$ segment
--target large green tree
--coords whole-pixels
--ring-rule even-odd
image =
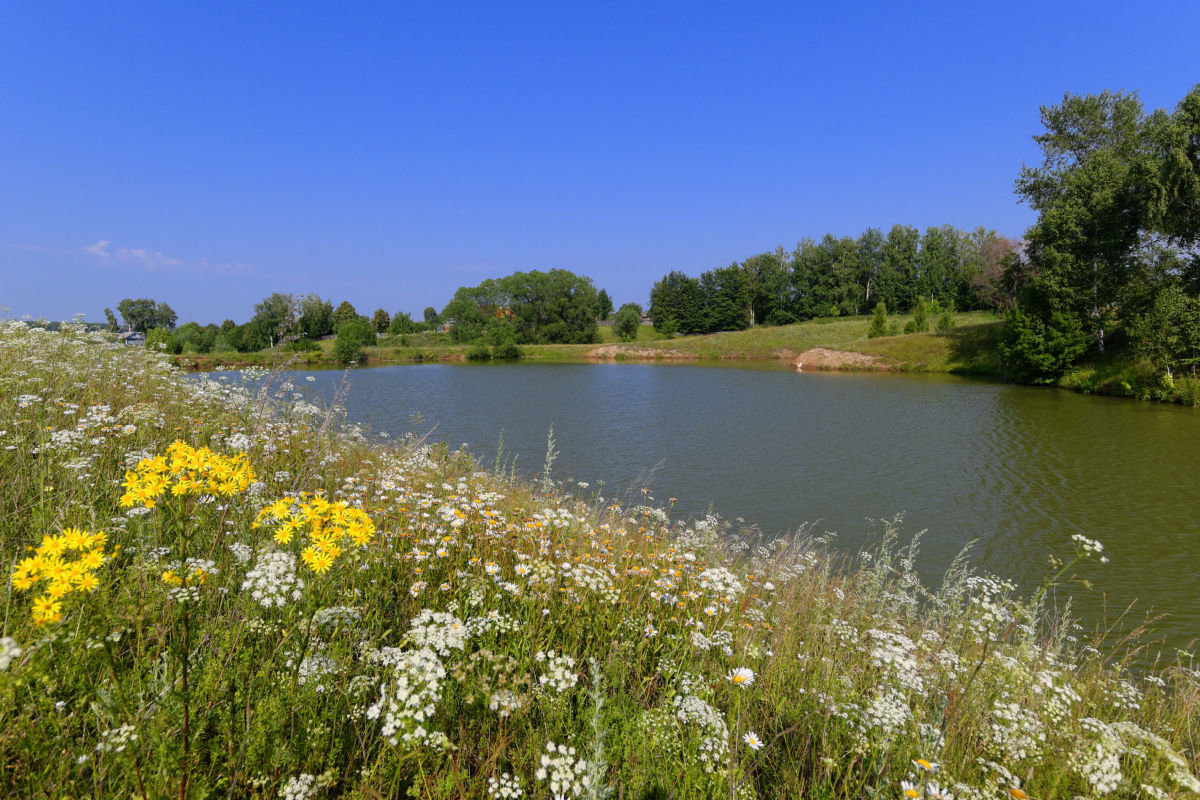
[[[342,301],[333,312],[333,325],[335,329],[345,323],[359,318],[359,315],[354,306],[348,301]]]
[[[654,327],[658,332],[687,334],[705,331],[705,326],[703,298],[698,280],[690,277],[680,271],[676,270],[670,272],[652,286],[650,293],[650,315]]]
[[[298,330],[298,317],[299,305],[292,294],[276,292],[265,298],[254,307],[254,315],[249,323],[260,346],[274,347],[290,337],[296,337]]]
[[[315,339],[332,334],[334,329],[333,308],[331,303],[314,294],[307,294],[301,298],[300,303],[298,324],[303,335],[309,339]]]
[[[790,277],[790,256],[780,245],[776,250],[748,257],[741,265],[746,274],[750,301],[751,325],[777,325],[796,321],[791,309],[793,294]]]
[[[605,289],[600,289],[597,297],[596,314],[597,319],[603,320],[607,319],[609,315],[613,313],[614,306],[610,296]]]
[[[518,272],[503,278],[487,280],[475,287],[461,287],[441,313],[443,320],[454,320],[450,335],[455,342],[478,342],[484,339],[492,321],[502,321],[509,327],[518,343],[590,343],[598,340],[598,329],[595,316],[598,294],[591,279],[562,269],[547,271]]]
[[[177,315],[166,302],[157,302],[149,298],[143,298],[135,299],[125,298],[118,304],[117,309],[124,320],[126,327],[130,330],[144,333],[153,328],[172,329],[177,321]]]
[[[747,276],[739,264],[735,263],[727,267],[712,269],[701,274],[699,284],[701,294],[704,298],[703,329],[705,333],[747,329],[751,323],[751,296]]]
[[[1190,279],[1197,271],[1196,245],[1200,228],[1200,84],[1182,100],[1172,115],[1162,110],[1146,115],[1136,93],[1106,91],[1096,95],[1066,95],[1061,104],[1042,108],[1043,133],[1035,137],[1043,152],[1042,164],[1023,168],[1016,185],[1017,192],[1040,216],[1027,233],[1027,263],[1011,264],[1007,274],[1018,299],[1009,323],[1022,334],[1011,336],[1010,356],[1017,369],[1033,366],[1038,354],[1058,371],[1070,365],[1068,350],[1048,360],[1043,352],[1064,340],[1060,335],[1037,341],[1038,332],[1082,328],[1097,352],[1104,353],[1113,326],[1123,323],[1134,350],[1144,350],[1137,338],[1157,329],[1150,319],[1174,319],[1185,325],[1191,316],[1173,312],[1200,287]],[[1179,289],[1180,296],[1158,296]]]

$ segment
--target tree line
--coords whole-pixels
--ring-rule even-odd
[[[117,305],[125,330],[147,333],[147,343],[171,353],[252,352],[278,346],[296,350],[313,349],[316,340],[336,335],[344,339],[357,339],[363,346],[374,341],[376,334],[404,335],[437,328],[441,319],[435,308],[426,307],[422,320],[415,320],[406,312],[389,313],[380,307],[369,317],[359,313],[351,303],[344,301],[337,306],[315,294],[273,293],[255,305],[251,320],[240,324],[229,318],[220,324],[188,322],[176,327],[177,316],[167,303],[147,298],[124,299]],[[115,331],[122,327],[111,309],[105,308],[108,329]]]
[[[896,224],[886,233],[871,227],[855,239],[827,234],[818,241],[805,237],[791,253],[781,248],[704,272],[695,278],[674,270],[653,285],[650,295],[650,317],[659,332],[689,334],[745,329],[755,325],[783,325],[819,317],[866,314],[881,303],[894,312],[907,313],[924,300],[934,308],[965,310],[999,307],[1006,301],[1001,280],[1006,262],[1019,251],[1019,243],[981,227],[966,233],[951,226],[929,227],[923,234],[914,227]]]

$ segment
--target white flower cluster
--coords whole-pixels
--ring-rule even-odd
[[[379,701],[367,708],[367,719],[382,719],[382,734],[393,746],[402,741],[411,746],[425,741],[436,745],[440,740],[440,736],[427,730],[425,724],[435,712],[440,695],[441,682],[446,676],[446,671],[434,650],[423,648],[419,650],[398,652],[389,648],[386,657],[394,665],[391,681],[381,687]]]
[[[699,631],[693,631],[691,635],[691,644],[700,651],[707,651],[713,648],[719,648],[727,656],[732,656],[732,632],[724,630],[714,631],[710,637]]]
[[[997,701],[992,710],[991,741],[1008,762],[1038,757],[1046,740],[1046,735],[1043,723],[1033,711],[1024,709],[1017,704]]]
[[[452,614],[424,609],[410,621],[409,639],[417,646],[431,648],[440,656],[449,656],[451,649],[464,650],[469,633],[466,625]]]
[[[706,772],[711,773],[723,765],[728,754],[729,742],[728,728],[721,714],[701,698],[693,694],[682,694],[674,696],[673,705],[676,719],[683,724],[694,724],[700,728],[700,740],[695,752]]]
[[[303,580],[297,577],[295,572],[296,560],[295,556],[287,552],[262,550],[255,566],[248,572],[241,587],[243,591],[249,590],[253,599],[266,608],[284,606],[289,599],[296,601],[300,600],[305,585]]]
[[[466,623],[469,636],[476,637],[491,632],[507,633],[519,629],[519,622],[511,615],[502,613],[496,610],[491,610],[486,615],[469,617]]]
[[[1119,739],[1110,737],[1102,737],[1100,741],[1093,742],[1080,756],[1076,761],[1075,768],[1079,775],[1088,781],[1096,795],[1109,794],[1118,787],[1122,779],[1120,758],[1123,748]]]
[[[503,772],[499,778],[493,776],[488,779],[488,796],[500,800],[505,800],[521,798],[523,793],[519,777]]]
[[[714,567],[703,570],[698,576],[702,587],[712,596],[720,598],[731,598],[744,592],[745,588],[739,579],[730,571],[723,567]]]
[[[918,694],[924,694],[925,688],[920,665],[916,658],[917,647],[913,641],[903,634],[869,628],[864,635],[872,641],[869,652],[874,666],[881,669],[902,688]]]
[[[2,637],[0,640],[0,672],[7,670],[12,662],[20,658],[24,651],[12,637]]]
[[[1135,686],[1125,679],[1121,679],[1108,693],[1117,708],[1128,710],[1136,710],[1140,709],[1143,693]]]
[[[1084,557],[1090,557],[1094,555],[1100,555],[1100,563],[1108,563],[1109,559],[1102,554],[1103,550],[1103,546],[1101,542],[1089,538],[1081,534],[1076,534],[1072,536],[1072,540],[1076,543],[1079,554]]]
[[[858,642],[859,638],[858,630],[854,626],[848,622],[837,618],[833,618],[828,626],[830,633],[844,643],[849,644],[854,644]]]
[[[1043,670],[1035,675],[1036,682],[1043,690],[1044,699],[1041,710],[1044,716],[1052,723],[1056,725],[1066,719],[1076,704],[1081,702],[1082,698],[1069,683],[1060,683],[1056,681],[1060,676],[1059,672],[1051,670]]]
[[[252,445],[251,439],[243,433],[239,432],[225,438],[225,447],[230,450],[244,452],[249,450]]]
[[[317,793],[316,782],[316,776],[305,772],[290,778],[282,788],[280,795],[281,800],[309,800]]]
[[[870,727],[879,730],[885,738],[892,735],[908,722],[911,717],[911,710],[905,697],[894,689],[886,692],[879,690],[864,711],[865,722]]]
[[[539,767],[535,775],[538,781],[549,781],[551,792],[556,800],[564,800],[569,797],[580,797],[584,790],[582,779],[587,769],[587,762],[583,759],[576,759],[576,748],[549,741],[546,746],[546,752],[542,754]]]
[[[238,564],[244,564],[249,562],[253,555],[253,550],[246,544],[236,542],[227,546]]]
[[[301,686],[311,681],[317,682],[316,691],[324,692],[324,685],[318,682],[323,675],[337,673],[337,666],[334,660],[320,652],[304,658],[299,664],[297,670],[297,681]],[[289,659],[287,666],[291,669],[293,662]]]
[[[539,675],[538,679],[540,687],[553,689],[559,694],[572,688],[577,685],[580,676],[575,672],[576,660],[566,655],[557,656],[555,650],[549,651],[538,651],[535,656],[535,660],[539,663],[545,663],[547,671]]]
[[[619,601],[619,594],[610,577],[601,570],[589,565],[577,565],[570,569],[568,573],[576,586],[584,588],[600,597],[604,601],[615,604]]]
[[[508,717],[515,711],[521,708],[522,704],[522,698],[510,690],[506,689],[502,689],[491,694],[489,701],[489,709],[497,711],[500,717]]]
[[[94,750],[101,752],[119,753],[125,750],[128,744],[139,739],[132,725],[123,725],[117,728],[105,731],[101,736]]]
[[[334,606],[320,609],[315,614],[313,620],[318,627],[325,628],[334,628],[352,623],[361,619],[361,608],[347,606]]]

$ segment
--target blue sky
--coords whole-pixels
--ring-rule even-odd
[[[165,300],[187,321],[247,320],[259,299],[274,291],[318,294],[336,303],[348,298],[362,313],[443,307],[457,287],[520,270],[564,268],[591,276],[617,302],[646,302],[651,284],[672,268],[692,274],[827,232],[855,236],[868,226],[985,226],[1018,237],[1034,217],[1011,193],[1021,163],[1038,161],[1039,105],[1059,103],[1064,94],[1137,89],[1147,108],[1172,107],[1200,78],[1200,3],[703,3],[40,3],[0,0],[0,305],[12,316],[100,319],[125,296]]]

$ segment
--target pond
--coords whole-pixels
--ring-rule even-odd
[[[924,530],[919,564],[926,579],[936,582],[954,555],[973,540],[972,562],[1032,592],[1050,572],[1049,555],[1070,556],[1075,533],[1101,541],[1110,563],[1087,562],[1077,574],[1094,585],[1069,591],[1090,628],[1111,624],[1132,603],[1129,620],[1143,620],[1148,610],[1170,614],[1155,627],[1171,647],[1186,647],[1200,632],[1200,410],[975,381],[948,376],[796,372],[790,369],[648,364],[514,364],[500,365],[414,365],[352,371],[346,404],[349,417],[376,432],[426,434],[455,448],[465,443],[484,466],[493,466],[502,436],[504,461],[526,476],[541,472],[551,424],[558,453],[551,474],[584,496],[639,502],[645,487],[657,506],[673,504],[672,517],[702,515],[709,509],[774,536],[810,524],[813,534],[836,531],[835,545],[851,555],[879,540],[879,521],[903,513],[906,533]],[[342,373],[316,372],[310,387],[330,398]]]

